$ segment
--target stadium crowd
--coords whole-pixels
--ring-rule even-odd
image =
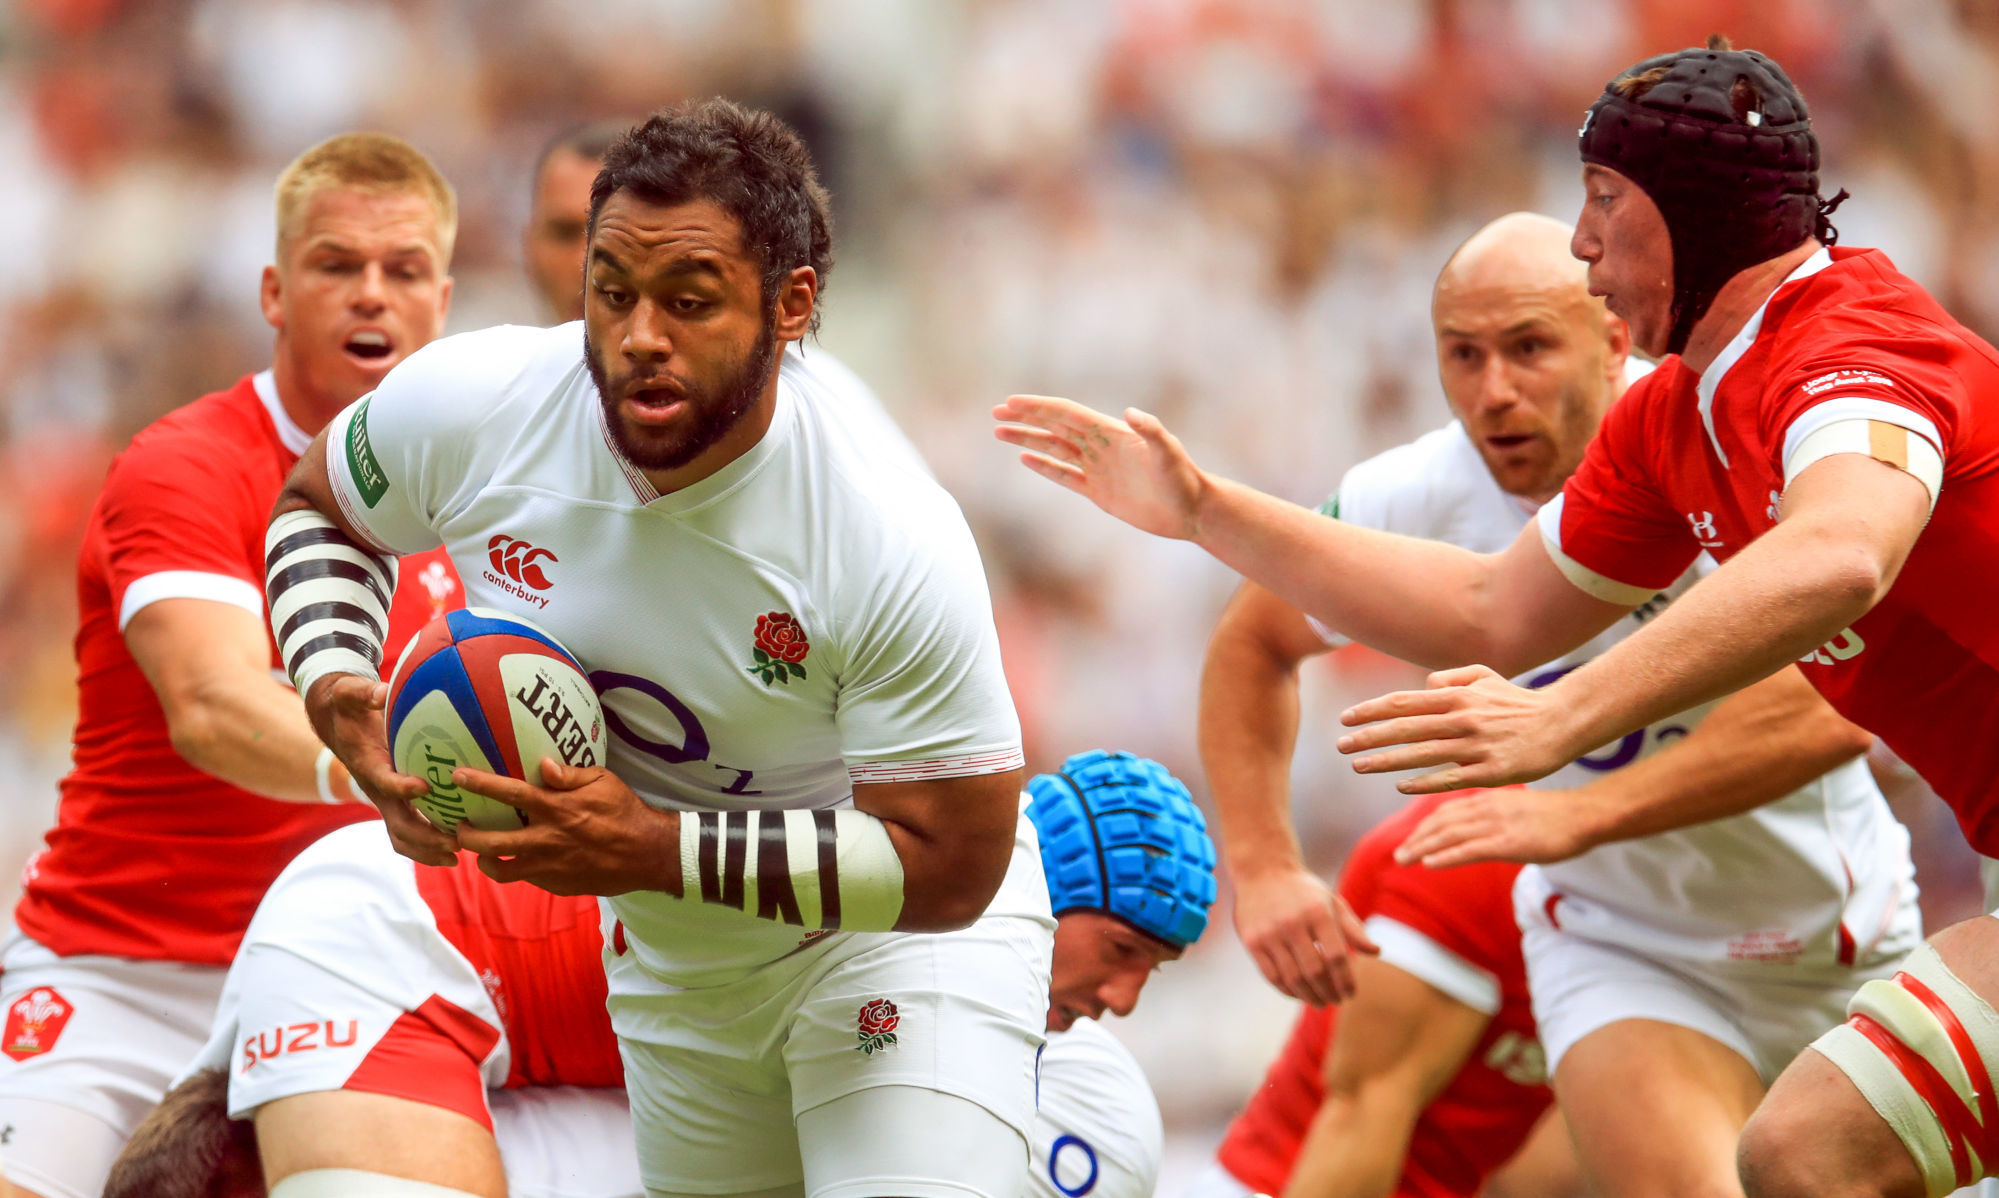
[[[1986,5],[1938,0],[1447,0],[1386,6],[1357,0],[1127,0],[1084,7],[1052,0],[802,0],[475,4],[459,0],[15,0],[0,23],[0,297],[0,754],[14,793],[0,813],[0,855],[24,861],[49,821],[74,712],[75,550],[109,456],[166,409],[262,366],[270,334],[245,284],[270,257],[270,180],[302,148],[341,129],[385,128],[418,145],[456,186],[461,208],[450,331],[543,320],[523,274],[520,244],[535,153],[560,128],[718,92],[774,109],[806,135],[833,196],[841,246],[822,341],[874,385],[968,515],[984,552],[1031,773],[1084,744],[1115,745],[1163,761],[1204,797],[1193,735],[1201,655],[1236,577],[1188,545],[1139,537],[1027,477],[987,439],[989,404],[1013,390],[1078,395],[1108,412],[1132,403],[1160,415],[1213,470],[1315,504],[1351,465],[1442,421],[1427,308],[1438,263],[1477,226],[1509,209],[1574,215],[1577,117],[1612,73],[1636,58],[1723,29],[1790,67],[1829,149],[1824,178],[1855,193],[1838,217],[1847,243],[1880,247],[1974,331],[1999,334],[1999,137],[1982,117],[1999,97],[1999,20]],[[1221,921],[1118,1033],[1131,1041],[1159,1093],[1182,1170],[1210,1153],[1220,1125],[1256,1083],[1285,1024],[1282,1000],[1264,985]],[[1327,872],[1400,799],[1382,779],[1355,777],[1324,735],[1305,735],[1295,767],[1298,826],[1311,864]],[[1898,815],[1911,827],[1929,928],[1977,909],[1970,859],[1946,813],[1909,772],[1882,760]],[[1307,728],[1418,675],[1356,646],[1306,670]]]

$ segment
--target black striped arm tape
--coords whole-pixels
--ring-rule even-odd
[[[857,810],[816,810],[682,811],[679,815],[683,898],[731,907],[756,917],[810,929],[876,932],[894,930],[904,901],[904,872],[884,821]]]
[[[364,550],[315,509],[300,509],[278,516],[269,527],[266,544],[267,596],[271,621],[284,669],[302,696],[318,678],[334,673],[350,673],[373,679],[379,677],[390,604],[397,577],[396,559]]]

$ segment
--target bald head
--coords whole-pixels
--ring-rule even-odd
[[[1512,213],[1485,225],[1454,252],[1439,274],[1433,293],[1432,313],[1442,382],[1451,406],[1504,491],[1540,502],[1552,496],[1575,468],[1610,402],[1621,392],[1629,332],[1587,290],[1587,269],[1569,250],[1572,229],[1562,222],[1534,213]]]
[[[1433,311],[1436,303],[1469,290],[1491,297],[1539,290],[1556,302],[1573,302],[1586,307],[1599,322],[1606,313],[1600,302],[1587,294],[1587,266],[1569,252],[1573,229],[1568,224],[1538,213],[1516,212],[1498,218],[1479,229],[1455,250],[1438,275],[1433,294]]]

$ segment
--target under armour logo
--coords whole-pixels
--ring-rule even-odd
[[[1703,545],[1711,545],[1717,537],[1717,529],[1713,512],[1703,511],[1697,516],[1693,513],[1685,513],[1694,535]]]
[[[16,1126],[10,1123],[0,1128],[0,1146],[10,1145]]]
[[[535,547],[526,542],[502,533],[489,539],[489,557],[494,569],[512,580],[537,590],[546,590],[553,585],[538,563],[544,560],[553,563],[559,560],[551,550]]]

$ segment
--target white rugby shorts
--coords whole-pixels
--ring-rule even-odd
[[[1018,1135],[1018,1145],[934,1145],[940,1188],[920,1186],[894,1192],[974,1194],[946,1180],[974,1153],[1018,1152],[1023,1170],[1035,1119],[1036,1058],[1044,1042],[1053,929],[1037,843],[1023,815],[1008,876],[984,917],[969,928],[946,934],[856,934],[832,937],[734,981],[700,989],[674,989],[645,973],[631,954],[607,956],[612,1022],[619,1035],[645,1183],[651,1191],[675,1194],[738,1194],[796,1186],[806,1179],[795,1122],[800,1115],[864,1091],[893,1086],[929,1093],[940,1106],[938,1122],[959,1118],[948,1109],[969,1100],[994,1116],[990,1126],[1002,1137]],[[869,1180],[868,1144],[901,1163],[899,1184],[928,1180],[906,1172],[910,1146],[926,1143],[921,1118],[894,1126],[859,1130],[841,1155],[855,1176],[814,1181],[813,1194],[833,1194]]]
[[[0,1176],[50,1198],[97,1198],[114,1160],[128,1138],[202,1046],[223,984],[223,969],[182,963],[83,955],[62,957],[11,927],[0,949],[0,1010],[5,1016],[0,1034]]]
[[[570,1086],[530,1086],[488,1093],[497,1141],[508,1180],[510,1198],[644,1198],[638,1170],[636,1148],[625,1091],[620,1088],[590,1088]]]
[[[1801,1050],[1826,1030],[1844,1020],[1847,1001],[1864,981],[1893,975],[1905,953],[1855,966],[1841,982],[1786,977],[1776,970],[1760,976],[1698,962],[1644,957],[1621,947],[1573,935],[1551,926],[1545,917],[1523,914],[1523,949],[1534,1013],[1551,1078],[1566,1051],[1588,1034],[1624,1019],[1648,1019],[1688,1028],[1729,1047],[1753,1067],[1767,1086]]]

